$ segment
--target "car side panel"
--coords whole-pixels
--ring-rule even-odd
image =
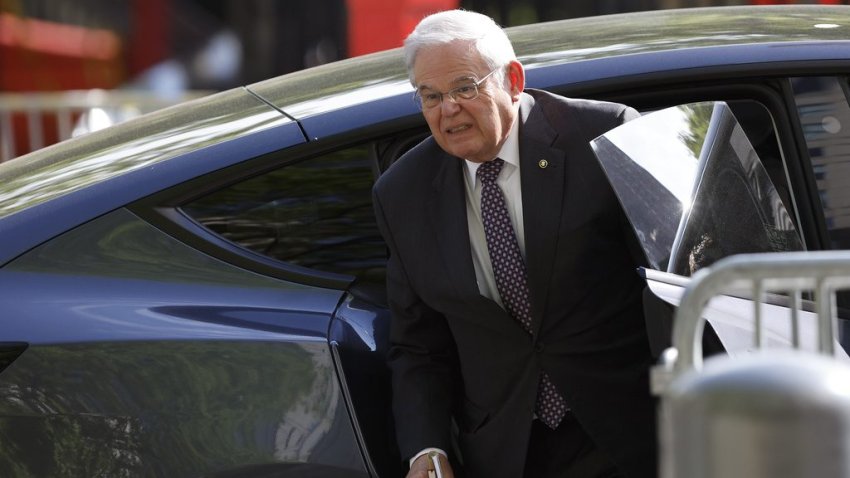
[[[297,469],[329,476],[368,476],[341,392],[327,340],[330,319],[343,292],[290,283],[246,271],[203,254],[171,238],[122,208],[47,242],[0,269],[0,306],[3,316],[0,343],[29,343],[29,347],[0,374],[0,476],[236,476],[254,476]]]

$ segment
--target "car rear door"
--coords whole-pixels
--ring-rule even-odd
[[[634,229],[652,270],[644,271],[653,298],[675,306],[691,274],[721,258],[737,253],[803,251],[803,243],[780,194],[730,107],[721,101],[683,105],[647,114],[594,140],[594,150]],[[753,343],[752,305],[749,299],[727,297],[713,304],[706,316],[727,353],[746,351]],[[780,344],[791,344],[790,328],[785,320],[787,312],[781,297],[772,297],[765,313],[769,339]],[[654,350],[658,354],[669,345],[670,315],[649,300],[647,319]],[[815,346],[814,323],[807,318],[803,320],[803,336]]]

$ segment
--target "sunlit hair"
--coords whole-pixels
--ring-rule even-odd
[[[470,47],[476,49],[488,65],[490,70],[505,66],[516,58],[513,46],[501,27],[488,16],[474,12],[462,10],[449,10],[430,15],[421,20],[414,30],[404,41],[404,56],[409,78],[414,87],[416,86],[413,69],[417,54],[421,48],[446,44],[455,41],[470,41]],[[505,70],[500,68],[494,75],[499,83],[504,84]]]

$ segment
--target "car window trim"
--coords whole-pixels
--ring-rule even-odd
[[[312,269],[277,260],[242,247],[209,230],[175,207],[157,207],[131,210],[134,214],[176,239],[204,253],[238,267],[271,277],[312,286],[341,290],[347,290],[354,281],[355,276]]]
[[[271,277],[313,286],[347,291],[356,278],[351,275],[318,270],[295,265],[249,250],[215,233],[185,214],[179,207],[212,192],[263,174],[270,171],[313,158],[325,153],[350,146],[346,144],[341,145],[318,142],[312,142],[272,152],[191,180],[138,201],[126,207],[133,213],[178,240],[205,253],[239,267]],[[287,160],[281,161],[281,155],[291,155]]]
[[[185,182],[130,204],[126,209],[178,240],[209,255],[245,269],[276,278],[314,286],[348,291],[357,278],[352,275],[323,271],[291,264],[247,249],[206,228],[183,212],[181,206],[215,191],[274,170],[357,145],[366,145],[369,152],[370,171],[376,181],[382,170],[383,165],[396,159],[386,157],[400,155],[399,148],[378,148],[381,139],[389,139],[391,145],[409,145],[413,139],[423,135],[423,127],[407,128],[366,139],[350,132],[338,137],[305,143],[266,154]]]
[[[799,159],[799,176],[803,181],[803,189],[806,199],[806,214],[811,218],[813,227],[809,250],[830,250],[828,228],[825,220],[823,207],[818,190],[817,181],[814,175],[813,165],[809,153],[808,146],[798,112],[796,100],[790,77],[783,78],[782,87],[784,100],[787,108],[791,131],[791,137],[794,141],[794,146]],[[804,76],[839,76],[837,75],[825,75],[816,74]]]

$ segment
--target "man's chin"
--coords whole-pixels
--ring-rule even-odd
[[[451,147],[446,150],[451,155],[471,161],[475,162],[479,162],[484,161],[478,159],[480,155],[479,150],[467,147]]]

